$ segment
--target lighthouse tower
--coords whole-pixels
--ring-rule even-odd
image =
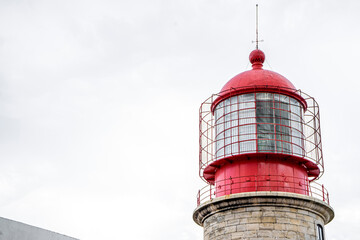
[[[249,59],[253,69],[239,74],[226,83],[220,92],[211,96],[200,106],[200,177],[208,184],[198,192],[197,207],[193,214],[194,221],[204,228],[204,240],[246,239],[251,240],[270,239],[325,240],[324,226],[334,218],[334,212],[329,203],[329,195],[324,186],[318,182],[324,171],[320,127],[319,107],[314,98],[295,88],[293,84],[283,76],[275,72],[263,69],[265,54],[257,49],[250,53]]]

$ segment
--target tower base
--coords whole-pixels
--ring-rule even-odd
[[[318,239],[319,230],[319,226],[324,230],[324,225],[330,222],[334,217],[334,211],[329,205],[322,201],[312,197],[298,194],[282,192],[250,192],[223,196],[204,203],[198,206],[193,213],[193,218],[196,223],[204,227],[204,240],[235,240],[239,239],[256,240],[271,240],[275,239],[312,240]]]

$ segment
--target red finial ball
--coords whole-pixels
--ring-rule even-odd
[[[265,58],[265,54],[261,50],[255,49],[257,50],[254,50],[250,53],[249,58],[250,62],[254,65],[254,64],[258,65],[262,65],[263,62],[264,64]]]

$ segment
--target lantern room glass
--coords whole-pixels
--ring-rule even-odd
[[[288,154],[304,156],[304,145],[302,125],[303,117],[302,119],[303,110],[301,104],[295,99],[285,95],[270,93],[252,93],[234,96],[224,100],[217,105],[215,109],[215,155],[216,159],[246,153],[267,152]]]

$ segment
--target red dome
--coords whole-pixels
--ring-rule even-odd
[[[239,74],[234,77],[229,81],[228,81],[222,89],[221,92],[229,90],[235,88],[249,88],[260,87],[260,86],[264,87],[266,86],[272,88],[285,88],[291,90],[296,90],[293,84],[287,79],[283,76],[275,72],[259,68],[257,69],[253,69]]]
[[[283,76],[275,72],[269,70],[265,70],[262,68],[265,58],[265,54],[260,50],[256,49],[250,53],[249,59],[252,64],[253,69],[248,71],[243,72],[237,75],[227,82],[224,86],[219,94],[219,97],[215,100],[213,104],[212,109],[214,109],[217,104],[224,99],[235,94],[238,94],[254,92],[265,92],[278,93],[290,96],[296,99],[302,103],[306,110],[306,102],[300,95],[296,93],[297,90],[291,82]]]

